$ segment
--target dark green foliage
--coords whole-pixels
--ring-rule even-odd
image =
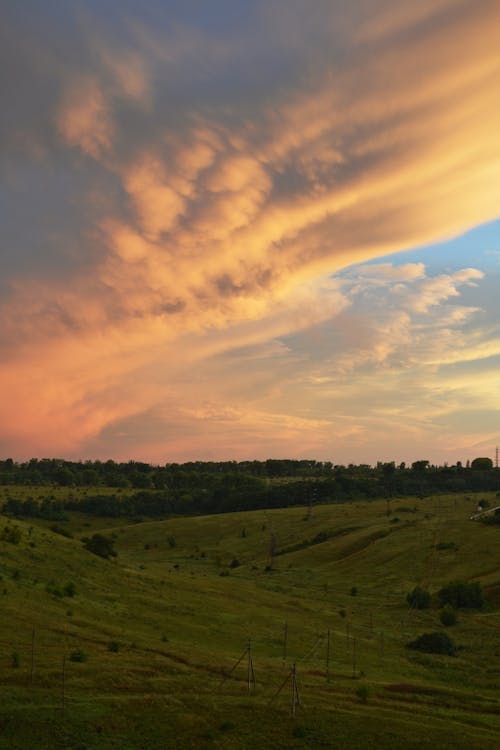
[[[447,627],[455,625],[457,621],[457,617],[456,613],[453,608],[447,605],[440,611],[440,620],[443,625]]]
[[[406,647],[424,652],[426,653],[441,654],[452,656],[456,654],[457,648],[453,640],[444,632],[435,631],[433,632],[423,634],[413,641],[408,643]]]
[[[87,655],[83,650],[79,649],[74,651],[69,655],[69,660],[73,662],[82,663],[87,661]]]
[[[70,581],[65,584],[65,585],[63,589],[63,595],[67,597],[74,597],[76,593],[76,587],[74,583],[75,582]]]
[[[95,534],[89,538],[83,538],[84,548],[94,554],[103,558],[108,559],[111,557],[115,557],[117,554],[113,547],[113,540],[100,534]]]
[[[48,593],[58,598],[62,598],[63,596],[63,591],[52,581],[51,581],[47,583],[46,588],[47,593]]]
[[[459,548],[457,544],[453,542],[442,542],[435,545],[435,549],[438,551],[446,551],[448,550],[453,551],[457,551]]]
[[[73,538],[73,536],[69,530],[64,528],[60,524],[54,523],[49,527],[51,531],[67,538]]]
[[[350,591],[351,596],[356,596],[358,593],[358,588],[355,586],[353,586]]]
[[[470,468],[475,471],[487,471],[493,469],[493,462],[491,458],[485,457],[479,457],[472,460]]]
[[[426,609],[430,607],[431,599],[430,593],[418,586],[408,593],[406,598],[409,605],[412,609]]]
[[[361,703],[366,704],[368,701],[370,691],[369,690],[368,686],[364,685],[359,686],[356,691],[356,696],[357,696]]]
[[[120,651],[121,645],[118,641],[110,641],[108,644],[107,648],[109,652],[116,653]]]
[[[481,518],[482,523],[484,523],[488,525],[500,525],[500,509],[498,509],[493,513],[485,516]]]
[[[0,537],[0,541],[5,541],[12,544],[19,544],[22,537],[21,530],[16,526],[7,525],[4,528]]]
[[[11,658],[11,666],[16,669],[20,667],[20,658],[19,653],[15,652],[13,652]]]
[[[241,564],[239,560],[235,558],[231,561],[230,566],[230,568],[234,569],[240,566]]]
[[[457,581],[449,584],[441,589],[438,593],[439,599],[442,606],[447,604],[456,609],[464,608],[465,609],[481,609],[485,602],[483,590],[481,584],[477,582],[469,582],[471,583]]]

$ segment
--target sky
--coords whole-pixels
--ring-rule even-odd
[[[427,459],[439,463],[491,456],[500,442],[500,55],[500,3],[496,0],[203,0],[73,0],[25,0],[4,5],[0,44],[0,457],[138,460],[161,464],[172,461],[313,458],[340,464]]]

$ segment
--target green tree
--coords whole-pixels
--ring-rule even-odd
[[[476,457],[472,462],[470,468],[473,470],[480,470],[485,471],[489,470],[493,468],[493,462],[491,458],[485,457]]]
[[[452,656],[456,654],[457,648],[454,642],[446,633],[435,631],[437,632],[425,633],[423,634],[413,641],[407,644],[408,648],[414,649],[428,653],[443,654]]]
[[[111,557],[115,557],[117,554],[113,547],[113,542],[111,539],[100,534],[95,534],[89,538],[83,538],[84,548],[94,554],[103,558],[108,559]]]
[[[457,581],[445,585],[438,593],[439,599],[442,606],[449,605],[456,609],[460,608],[481,609],[484,605],[484,595],[482,587],[479,582],[471,582],[469,583]]]

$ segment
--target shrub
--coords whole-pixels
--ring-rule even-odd
[[[107,559],[111,557],[115,557],[117,554],[113,547],[113,542],[111,539],[100,534],[95,534],[91,537],[82,539],[85,549],[100,557]]]
[[[457,581],[449,584],[441,589],[438,593],[439,599],[442,606],[447,604],[456,609],[462,608],[469,609],[481,609],[484,605],[484,594],[480,583],[476,582],[468,583]]]
[[[71,581],[66,583],[63,589],[63,595],[67,597],[74,597],[76,593],[76,588],[75,584]]]
[[[107,648],[109,652],[116,653],[120,651],[121,645],[118,641],[110,641],[108,644]]]
[[[408,593],[406,598],[409,605],[412,609],[426,609],[430,607],[431,597],[429,592],[425,590],[418,586],[416,586],[412,591]]]
[[[9,525],[4,527],[0,540],[5,541],[12,544],[19,544],[22,536],[21,530],[16,526],[11,526]]]
[[[365,685],[361,685],[363,686],[358,687],[356,691],[356,695],[360,701],[362,703],[366,704],[368,700],[369,694],[369,688]]]
[[[435,631],[430,633],[424,633],[415,640],[407,644],[407,647],[413,649],[428,653],[439,654],[454,656],[457,650],[455,643],[446,633]]]
[[[234,569],[240,566],[241,564],[239,560],[235,558],[235,559],[232,560],[230,564],[230,568]]]
[[[353,586],[350,591],[351,596],[356,596],[358,593],[358,588],[355,586]]]
[[[46,588],[47,593],[51,594],[54,596],[58,598],[62,598],[63,597],[63,593],[59,587],[52,581],[51,581],[47,583]]]
[[[52,531],[67,538],[73,538],[73,536],[70,531],[66,529],[58,524],[54,523],[49,527],[51,531]]]
[[[20,667],[20,658],[19,653],[15,652],[13,652],[11,658],[11,662],[12,668],[16,668],[16,669]]]
[[[72,652],[71,653],[69,657],[69,661],[75,662],[82,663],[87,661],[87,655],[83,650],[79,649]]]
[[[447,605],[441,610],[440,616],[440,620],[443,625],[447,627],[455,625],[457,621],[457,617],[455,612],[453,608]]]

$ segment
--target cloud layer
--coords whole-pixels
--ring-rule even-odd
[[[445,415],[461,411],[452,394],[463,393],[462,362],[498,356],[495,331],[485,332],[470,322],[481,318],[477,303],[459,304],[459,296],[481,283],[482,271],[472,268],[430,276],[422,263],[365,265],[386,254],[451,237],[498,216],[500,175],[497,30],[500,12],[497,0],[421,2],[415,8],[387,0],[350,4],[337,2],[268,3],[241,4],[241,16],[218,2],[210,13],[179,14],[172,3],[148,3],[139,16],[131,3],[89,4],[85,12],[33,4],[31,17],[13,7],[0,41],[2,68],[10,72],[3,95],[1,170],[3,200],[0,293],[0,387],[10,396],[0,407],[0,451],[18,456],[43,455],[141,457],[158,461],[196,457],[312,454],[327,457],[346,450],[371,451],[384,430],[408,429],[426,445],[426,431],[448,438]],[[428,406],[387,408],[389,383],[398,404],[405,388],[424,397]],[[469,409],[485,409],[493,385],[479,366],[482,396]]]

